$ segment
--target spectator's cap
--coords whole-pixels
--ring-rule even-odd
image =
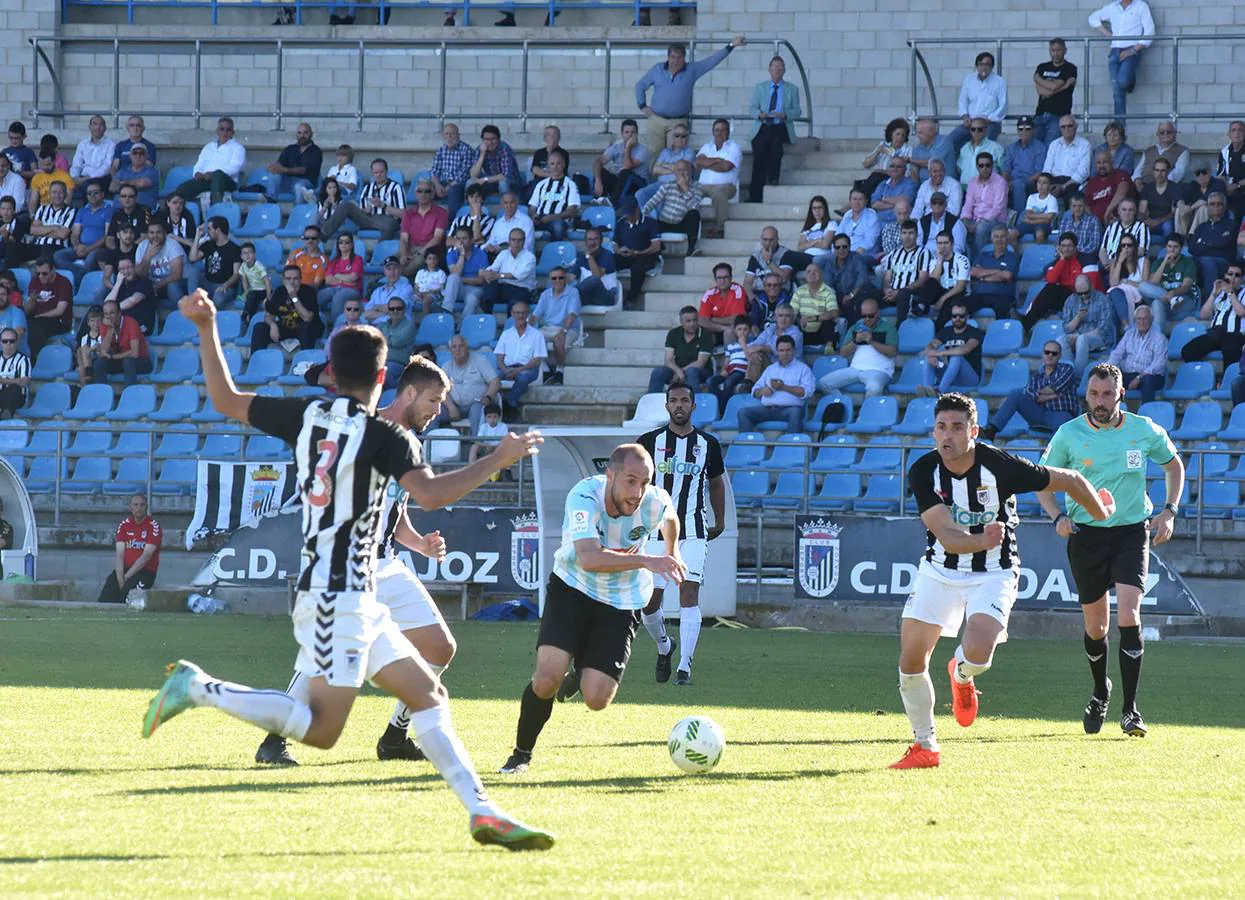
[[[1033,129],[1033,120],[1032,116],[1026,115],[1019,116],[1017,123],[1018,130]]]
[[[137,142],[132,145],[129,150],[130,154],[139,153],[145,155],[147,154],[147,149],[145,145],[140,142]]]
[[[637,202],[633,196],[626,196],[621,199],[618,205],[617,211],[622,214],[625,215],[638,208]]]
[[[940,191],[937,191],[932,194],[930,198],[930,203],[936,203],[947,204],[947,197],[945,193]]]
[[[386,257],[383,263],[384,267],[393,266],[400,266],[400,260],[398,256],[391,255]]]

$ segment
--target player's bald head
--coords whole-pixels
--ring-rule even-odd
[[[617,474],[632,466],[642,466],[651,476],[654,470],[653,462],[648,452],[642,445],[635,443],[629,443],[618,446],[612,453],[609,459],[608,468]]]

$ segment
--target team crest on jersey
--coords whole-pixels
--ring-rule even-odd
[[[986,486],[976,488],[976,498],[979,504],[983,506],[988,506],[992,505],[992,492],[990,487]]]
[[[538,519],[535,513],[526,513],[511,519],[513,530],[511,536],[511,556],[510,560],[512,577],[517,585],[524,590],[538,590],[540,579],[539,552],[540,548],[540,532]]]
[[[1130,470],[1141,469],[1144,464],[1144,457],[1142,451],[1135,449],[1126,450],[1126,467]]]
[[[358,675],[361,659],[361,653],[358,649],[350,648],[345,651],[344,656],[344,660],[348,675],[352,678]]]
[[[633,541],[641,540],[649,531],[643,526],[637,526],[628,532],[628,538]]]
[[[797,570],[800,587],[810,596],[816,598],[828,597],[835,589],[839,575],[840,535],[842,528],[826,520],[820,519],[800,524],[797,548]]]

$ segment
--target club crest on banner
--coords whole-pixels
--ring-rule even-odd
[[[244,502],[244,508],[249,509],[251,519],[261,518],[272,506],[275,493],[283,473],[271,465],[259,465],[251,469],[248,490],[249,495]]]
[[[540,576],[539,556],[540,544],[540,526],[535,512],[516,516],[510,520],[512,524],[510,564],[513,580],[524,590],[535,590],[539,588]]]
[[[819,598],[829,597],[837,585],[839,575],[840,537],[842,527],[823,519],[798,523],[799,533],[797,544],[797,570],[799,585],[810,597]]]

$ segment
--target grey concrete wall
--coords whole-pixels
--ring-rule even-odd
[[[32,49],[27,39],[32,35],[56,33],[59,17],[59,4],[54,0],[0,0],[0,84],[4,85],[0,93],[0,118],[5,126],[14,119],[24,119],[34,97],[34,81],[32,75]],[[42,88],[50,85],[46,70],[41,67],[39,79]],[[37,135],[34,142],[37,150]]]

